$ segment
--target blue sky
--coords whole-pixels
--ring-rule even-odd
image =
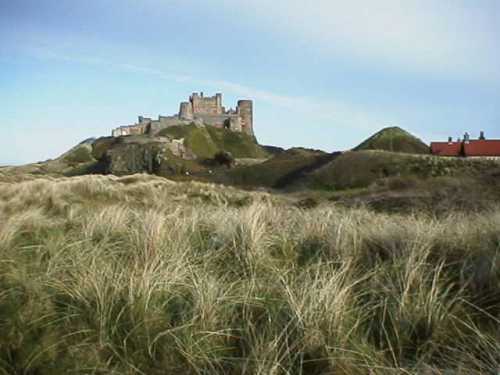
[[[0,0],[0,164],[23,163],[55,157],[82,140],[90,137],[108,135],[113,127],[133,123],[139,114],[152,117],[177,113],[179,102],[195,91],[203,91],[208,95],[222,91],[226,107],[233,106],[239,97],[255,100],[255,131],[260,142],[284,147],[303,146],[333,151],[351,148],[382,127],[399,125],[427,141],[458,137],[466,131],[475,136],[483,129],[490,138],[500,138],[500,2],[495,0],[350,0],[312,0],[308,2],[289,0],[207,0],[201,1],[179,0]]]

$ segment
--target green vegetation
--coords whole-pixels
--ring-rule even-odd
[[[103,137],[96,139],[92,145],[92,153],[93,157],[97,160],[102,160],[105,156],[107,151],[118,142],[118,138],[110,137]]]
[[[212,158],[217,152],[224,151],[230,152],[236,158],[265,158],[269,155],[263,148],[258,145],[254,138],[246,134],[232,131],[228,129],[220,129],[210,126],[197,126],[193,124],[191,125],[175,126],[162,130],[159,135],[162,136],[170,136],[178,139],[184,137],[184,144],[188,147],[200,158]]]
[[[391,177],[413,177],[421,179],[444,176],[455,176],[459,177],[480,175],[490,170],[498,168],[499,164],[495,161],[475,159],[441,158],[443,157],[411,155],[379,151],[356,151],[344,153],[326,165],[316,170],[308,177],[310,186],[331,189],[346,189],[367,187],[379,180]]]
[[[422,141],[406,131],[398,127],[390,127],[381,130],[357,146],[354,150],[358,151],[365,150],[379,150],[415,154],[429,154],[430,152],[429,146]]]
[[[302,176],[301,171],[308,168],[312,168],[330,155],[320,151],[295,148],[283,152],[262,163],[238,168],[228,172],[227,175],[222,178],[221,182],[231,183],[236,185],[251,186],[273,187],[277,188],[286,186],[286,184],[299,177]]]
[[[64,155],[63,158],[65,162],[71,165],[74,165],[82,163],[86,163],[95,161],[92,154],[92,147],[89,145],[79,145]]]
[[[427,155],[419,155],[380,151],[355,151],[329,154],[319,151],[300,149],[290,149],[279,154],[262,163],[238,167],[219,177],[219,182],[241,186],[276,188],[297,191],[308,189],[328,191],[334,191],[367,188],[375,184],[379,185],[392,178],[425,181],[440,177],[449,177],[459,180],[481,177],[500,167],[497,161],[481,159],[444,158]]]
[[[207,168],[195,160],[187,160],[180,157],[176,156],[169,151],[166,151],[162,160],[159,168],[155,172],[156,175],[166,177],[174,177],[177,175],[185,175],[187,171],[188,175],[199,173],[204,173]]]
[[[211,137],[206,127],[199,127],[195,125],[188,125],[186,126],[176,126],[169,128],[163,130],[159,135],[169,135],[178,139],[180,138],[184,138],[184,145],[193,151],[196,156],[200,158],[212,158],[219,149]]]
[[[107,374],[436,374],[496,374],[500,366],[500,266],[500,209],[492,205],[484,213],[457,213],[449,206],[447,216],[439,220],[422,212],[407,216],[374,213],[363,208],[347,209],[332,203],[290,202],[290,198],[192,182],[180,183],[147,175],[55,178],[12,177],[2,168],[0,180],[0,373],[50,375],[78,373]]]
[[[80,144],[59,157],[55,159],[50,159],[46,161],[19,166],[9,167],[3,167],[5,173],[11,176],[21,176],[22,179],[26,175],[61,176],[70,176],[87,174],[92,173],[97,173],[101,170],[97,168],[99,165],[98,161],[93,157],[91,144]]]
[[[265,158],[270,155],[259,145],[253,137],[244,133],[236,132],[226,129],[220,129],[213,127],[206,127],[212,139],[217,146],[219,150],[230,152],[235,158]]]

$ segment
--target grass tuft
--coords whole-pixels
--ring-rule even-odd
[[[124,177],[100,176],[3,180],[0,188],[0,374],[54,374],[83,373],[110,374],[398,374],[496,374],[500,368],[500,261],[499,210],[493,207],[480,213],[448,211],[447,216],[384,214],[359,208],[347,208],[331,203],[297,205],[283,197],[194,182],[174,182],[154,176],[138,175]]]

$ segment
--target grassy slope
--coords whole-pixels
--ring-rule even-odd
[[[123,143],[132,142],[144,143],[151,140],[147,137],[136,136],[123,139],[108,137],[99,138],[92,142],[87,142],[76,146],[56,159],[17,167],[8,167],[9,173],[27,174],[44,174],[56,176],[72,176],[93,173],[103,173],[106,168],[102,160],[106,152],[113,147],[123,147]],[[193,125],[172,127],[163,131],[161,135],[167,135],[177,138],[185,138],[185,144],[201,159],[213,158],[214,154],[221,150],[228,151],[236,158],[242,158],[261,159],[269,156],[268,152],[258,145],[253,138],[245,134],[233,132],[226,129],[217,129],[213,127],[197,127]],[[195,161],[183,160],[170,154],[169,160],[165,164],[166,168],[161,171],[161,175],[170,175],[174,173],[184,173],[184,171],[196,172],[206,169]]]
[[[227,173],[223,182],[239,185],[248,186],[257,186],[273,188],[274,187],[285,187],[287,183],[287,178],[294,176],[303,169],[316,164],[328,154],[318,151],[296,148],[285,151],[262,163],[254,165],[237,168]]]
[[[91,143],[87,143],[77,145],[56,159],[51,159],[46,161],[19,166],[4,168],[11,174],[16,174],[20,175],[27,174],[57,176],[69,176],[85,174],[93,172],[98,162],[93,153],[93,149]]]
[[[343,154],[331,162],[315,171],[307,177],[309,186],[331,189],[345,189],[366,187],[382,179],[390,177],[413,177],[421,179],[444,176],[472,176],[479,175],[493,168],[498,168],[499,164],[495,161],[472,159],[443,158],[431,156],[422,156],[380,151],[352,151]]]
[[[295,190],[305,188],[324,190],[340,190],[365,188],[382,180],[395,177],[422,179],[447,176],[461,178],[481,175],[499,166],[498,162],[487,160],[447,158],[442,158],[433,156],[369,150],[365,151],[353,151],[340,154],[330,154],[300,149],[290,149],[260,164],[237,168],[228,172],[226,177],[222,182],[245,186],[255,186],[281,188]]]
[[[354,149],[358,151],[363,150],[381,150],[393,152],[398,152],[414,154],[429,154],[430,150],[426,144],[411,134],[398,127],[389,127],[380,131],[363,142]]]
[[[190,148],[199,158],[212,158],[216,152],[224,150],[232,153],[235,158],[265,158],[269,155],[263,148],[258,145],[252,137],[246,134],[234,132],[227,129],[219,129],[210,126],[202,127],[198,127],[194,125],[189,125],[185,126],[176,126],[165,129],[160,132],[160,135],[168,135],[177,138],[184,138],[186,146]]]
[[[151,176],[86,176],[67,179],[35,179],[14,183],[8,182],[0,171],[0,372],[51,375],[74,373],[127,374],[273,374],[400,374],[450,373],[459,374],[495,374],[500,366],[498,316],[500,309],[499,234],[500,216],[497,208],[479,215],[450,213],[441,221],[426,215],[392,216],[326,205],[305,211],[294,208],[279,197],[196,183],[177,183]]]

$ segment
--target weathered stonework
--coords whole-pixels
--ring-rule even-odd
[[[171,116],[159,116],[158,120],[154,120],[140,116],[137,123],[132,125],[119,127],[113,130],[112,135],[116,137],[127,135],[136,135],[147,134],[156,135],[163,129],[173,126],[194,124],[213,126],[219,128],[225,128],[239,132],[243,132],[252,136],[254,135],[253,128],[253,102],[250,100],[239,100],[236,109],[231,109],[227,110],[222,105],[222,94],[219,93],[212,97],[204,97],[202,93],[193,93],[190,97],[188,102],[184,102],[180,103],[179,114]]]
[[[190,150],[185,147],[183,139],[174,139],[167,137],[132,137],[120,138],[114,146],[106,152],[105,159],[107,162],[107,173],[111,173],[115,175],[126,175],[136,173],[156,173],[167,164],[170,155],[185,160],[193,160],[195,157]]]

